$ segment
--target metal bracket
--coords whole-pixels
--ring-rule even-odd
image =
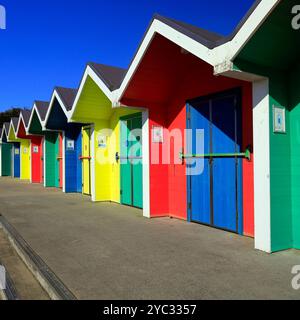
[[[136,156],[135,157],[133,156],[121,157],[117,151],[116,156],[116,162],[118,162],[120,160],[141,160],[144,158]]]
[[[183,152],[180,152],[179,157],[183,162],[185,160],[183,159],[201,158],[205,159],[206,158],[246,158],[249,162],[251,159],[251,152],[249,146],[244,153],[223,153],[199,154],[183,154]]]

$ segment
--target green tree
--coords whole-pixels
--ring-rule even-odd
[[[3,112],[0,112],[0,128],[2,128],[4,122],[10,122],[10,119],[13,117],[19,117],[20,111],[22,109],[18,108],[12,108],[8,110]]]

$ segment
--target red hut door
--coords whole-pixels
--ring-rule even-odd
[[[31,155],[32,171],[31,175],[32,181],[32,183],[42,183],[43,181],[43,146],[42,148],[43,143],[43,139],[39,137],[32,139],[31,144]]]
[[[58,157],[59,165],[59,187],[62,188],[63,188],[63,137],[61,132],[59,135],[59,153]]]

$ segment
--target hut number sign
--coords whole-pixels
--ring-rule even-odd
[[[159,126],[153,126],[152,129],[152,139],[153,143],[162,143],[164,142],[163,127]]]
[[[273,108],[273,121],[274,119],[273,129],[274,133],[286,133],[286,121],[285,110],[283,107],[275,106]]]
[[[107,137],[105,135],[101,134],[99,134],[97,138],[98,142],[98,147],[101,148],[106,148],[107,146]]]
[[[38,153],[39,151],[39,147],[38,146],[34,146],[33,149],[33,153]]]
[[[74,151],[75,149],[75,141],[70,139],[68,139],[66,143],[66,147],[68,151]]]

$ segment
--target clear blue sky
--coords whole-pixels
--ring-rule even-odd
[[[0,110],[4,110],[12,106],[31,107],[34,100],[49,100],[54,86],[77,87],[87,62],[91,61],[123,67],[127,67],[131,60],[155,12],[163,15],[193,24],[206,29],[224,34],[229,34],[252,5],[255,0],[105,0],[22,0],[0,0],[0,4],[6,6],[7,18],[7,30],[0,30]]]

